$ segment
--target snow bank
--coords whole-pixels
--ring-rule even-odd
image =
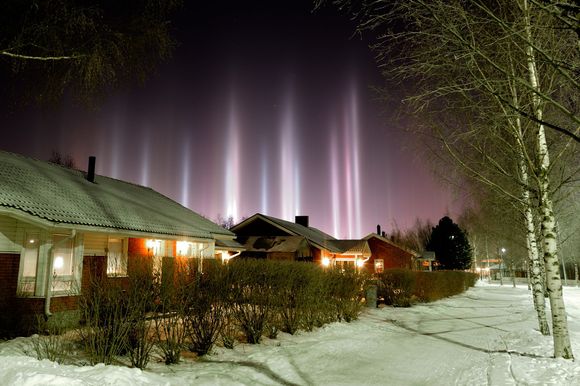
[[[580,363],[552,358],[552,339],[539,334],[530,295],[525,287],[479,285],[464,294],[433,303],[406,308],[384,308],[365,311],[359,320],[352,323],[334,323],[312,332],[295,335],[281,334],[277,340],[267,340],[261,345],[240,344],[233,350],[217,348],[212,355],[196,360],[187,357],[180,365],[166,366],[154,358],[147,371],[123,367],[99,365],[81,367],[36,360],[30,356],[30,337],[0,343],[0,385],[268,385],[272,384],[295,385],[409,385],[414,384],[455,385],[576,385],[580,384]],[[564,288],[573,348],[580,358],[580,288]]]

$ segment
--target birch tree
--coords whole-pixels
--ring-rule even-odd
[[[27,101],[51,102],[61,97],[66,90],[83,102],[89,103],[106,93],[109,89],[129,80],[144,81],[160,61],[169,57],[175,45],[171,35],[169,19],[173,10],[179,5],[179,0],[111,1],[37,0],[5,0],[0,5],[0,69],[10,76],[15,95]]]
[[[421,116],[429,134],[437,138],[448,155],[468,174],[501,193],[522,209],[527,235],[529,255],[535,277],[534,296],[541,332],[548,333],[547,324],[542,316],[543,298],[540,294],[541,282],[537,275],[540,265],[536,250],[533,196],[537,197],[540,216],[543,259],[551,308],[554,339],[554,353],[556,357],[573,358],[568,335],[566,316],[559,273],[558,250],[550,177],[553,167],[550,161],[549,141],[558,145],[555,160],[567,151],[576,151],[580,118],[577,111],[579,93],[577,37],[573,29],[558,29],[555,14],[537,5],[531,6],[527,0],[507,1],[460,0],[450,1],[411,0],[398,2],[374,1],[357,8],[349,1],[338,1],[339,5],[347,7],[359,17],[361,30],[370,29],[380,34],[378,42],[373,47],[386,77],[402,82],[407,88],[406,101],[413,116]],[[543,3],[550,11],[555,9],[548,3]],[[550,135],[546,135],[546,128],[552,129]]]

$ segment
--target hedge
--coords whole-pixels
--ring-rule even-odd
[[[470,272],[458,271],[438,271],[434,272],[414,271],[402,269],[390,269],[378,275],[378,297],[383,300],[388,305],[407,307],[416,302],[430,302],[447,297],[462,293],[470,287],[474,286],[477,279],[477,275]]]

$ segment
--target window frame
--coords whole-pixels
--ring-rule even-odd
[[[47,285],[50,284],[49,292],[51,297],[68,296],[75,296],[80,295],[82,275],[83,249],[83,238],[82,234],[76,234],[74,235],[56,232],[52,234],[46,231],[26,230],[24,233],[25,237],[22,243],[18,276],[17,297],[32,297],[45,298],[47,295]],[[69,239],[67,247],[70,258],[70,274],[56,275],[54,271],[55,255],[54,246],[58,244],[57,238]],[[36,266],[36,276],[24,276],[25,272],[27,243],[31,238],[31,235],[37,235],[38,243],[38,252]],[[52,277],[48,278],[47,271],[49,263],[53,265],[50,269]]]
[[[106,272],[107,277],[128,277],[128,239],[123,237],[107,237],[106,257],[107,261]],[[121,243],[121,247],[120,258],[116,256],[111,256],[110,246],[111,244],[111,240],[119,240]],[[116,264],[112,264],[111,258],[114,257]]]

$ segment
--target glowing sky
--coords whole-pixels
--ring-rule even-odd
[[[389,109],[384,109],[368,86],[380,84],[381,78],[365,41],[352,37],[353,27],[349,20],[330,9],[312,13],[310,1],[238,2],[200,7],[190,2],[175,20],[176,36],[180,43],[173,58],[158,69],[158,73],[142,87],[120,91],[106,99],[98,111],[87,111],[66,101],[56,107],[23,109],[9,113],[4,110],[0,148],[47,160],[53,150],[72,155],[78,167],[85,170],[89,154],[97,157],[97,173],[149,186],[210,219],[232,215],[236,221],[259,212],[290,220],[296,215],[310,215],[310,224],[338,237],[347,238],[361,237],[375,230],[379,222],[388,231],[394,222],[403,228],[411,225],[417,216],[435,221],[457,206],[449,193],[435,183],[428,170],[406,144],[413,139],[400,133]]]

